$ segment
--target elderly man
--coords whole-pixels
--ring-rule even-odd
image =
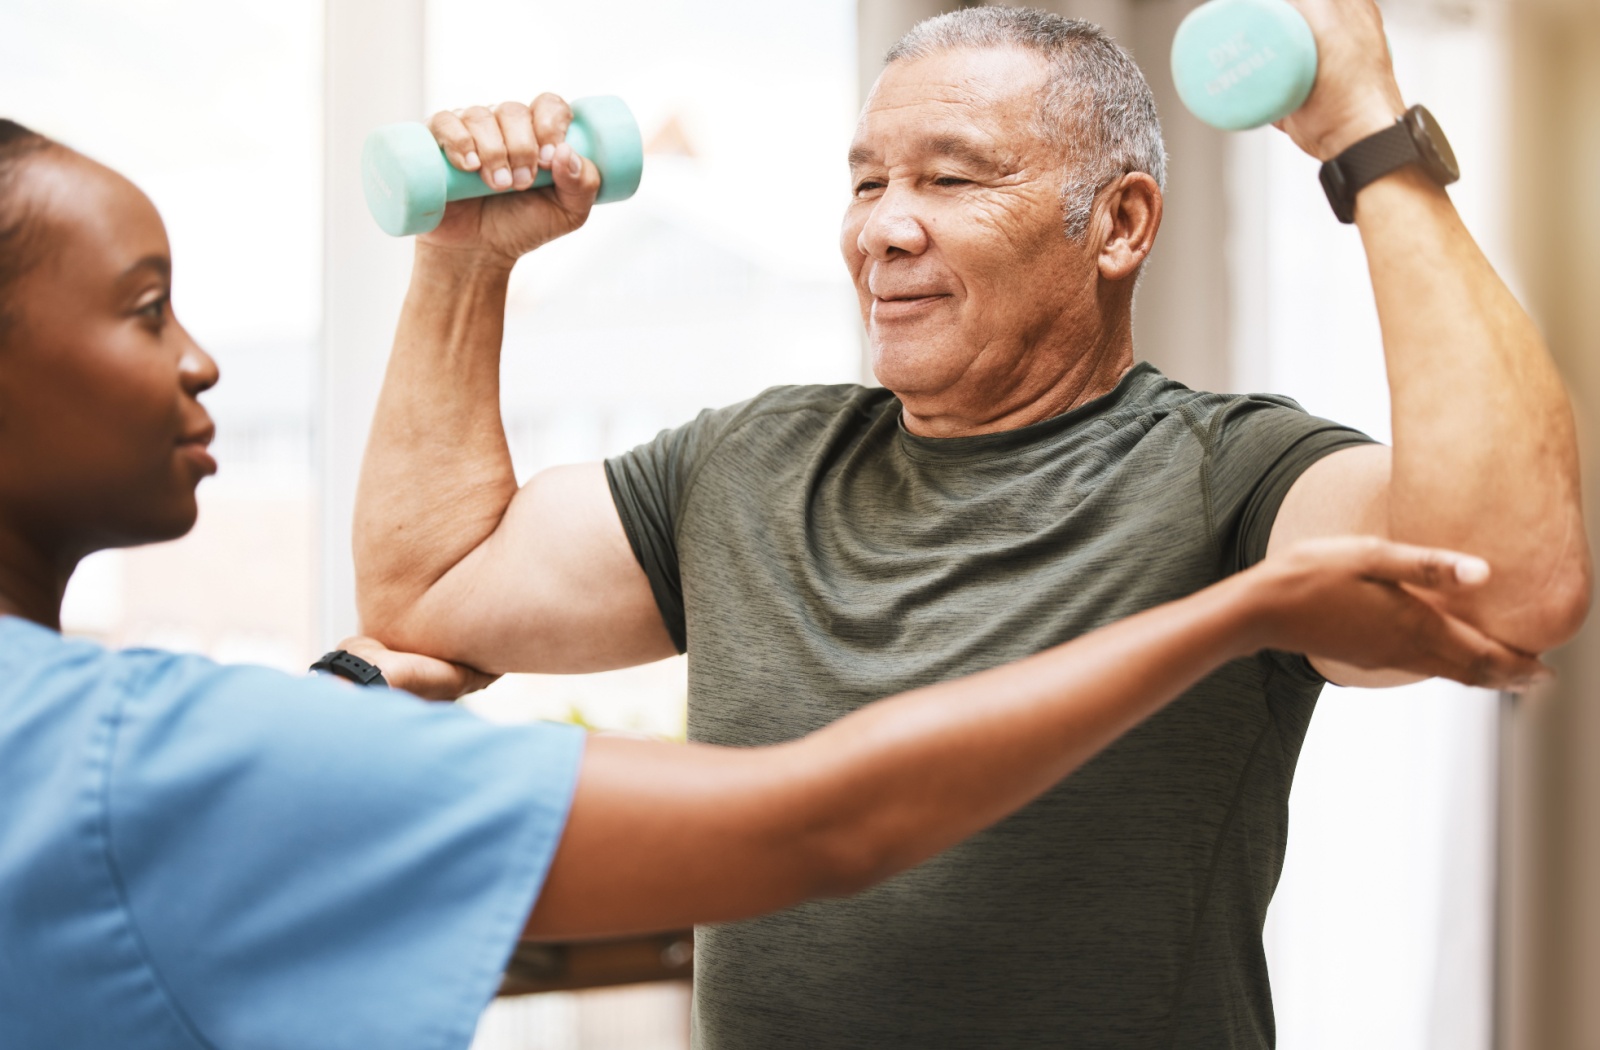
[[[999,664],[1202,587],[1301,537],[1360,532],[1474,551],[1495,564],[1494,582],[1453,609],[1512,646],[1538,652],[1569,638],[1587,610],[1590,568],[1580,526],[1571,410],[1536,330],[1479,252],[1440,187],[1414,164],[1363,187],[1356,212],[1382,320],[1394,413],[1393,450],[1273,397],[1199,394],[1135,361],[1130,327],[1134,287],[1161,224],[1164,156],[1151,94],[1131,60],[1096,27],[1026,10],[975,7],[920,24],[891,51],[850,145],[851,195],[840,236],[883,387],[781,387],[699,418],[609,462],[552,468],[517,489],[499,417],[498,358],[507,274],[518,256],[584,223],[599,177],[575,160],[546,192],[455,204],[437,231],[422,239],[361,482],[355,549],[364,626],[385,642],[493,671],[592,672],[689,651],[691,737],[750,746],[795,738],[880,696]],[[1311,655],[1269,654],[1227,665],[1017,816],[872,891],[699,933],[695,1040],[704,1048],[1270,1046],[1274,1027],[1260,931],[1284,854],[1287,795],[1297,754],[1321,684],[1394,681]],[[1322,66],[1312,99],[1283,129],[1324,161],[1390,125],[1405,111],[1371,0],[1299,0],[1317,35]],[[500,186],[526,187],[564,134],[566,105],[550,97],[438,116],[432,126],[453,161]]]

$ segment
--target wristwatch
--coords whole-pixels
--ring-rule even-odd
[[[1408,164],[1416,164],[1441,187],[1459,180],[1460,174],[1455,156],[1443,132],[1430,112],[1424,106],[1416,105],[1407,110],[1393,126],[1359,141],[1322,165],[1319,177],[1333,211],[1342,223],[1354,223],[1356,197],[1360,190],[1385,175]]]
[[[388,684],[380,669],[372,663],[341,649],[327,653],[310,666],[310,672],[328,674],[347,679],[359,685],[388,688]]]

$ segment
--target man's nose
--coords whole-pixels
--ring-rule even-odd
[[[874,203],[857,238],[857,247],[862,254],[876,260],[887,260],[898,254],[919,255],[928,247],[927,229],[921,217],[917,212],[912,194],[891,184]]]

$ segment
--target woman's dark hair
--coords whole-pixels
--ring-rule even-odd
[[[28,212],[14,198],[18,172],[26,158],[53,145],[52,140],[9,119],[0,118],[0,345],[4,345],[12,321],[9,297],[10,287],[34,262],[30,236],[31,232]]]

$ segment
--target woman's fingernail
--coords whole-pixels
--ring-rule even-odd
[[[476,169],[480,164],[480,159],[476,152],[470,151],[466,154],[465,161],[467,168],[472,169]]]
[[[511,186],[512,182],[512,176],[510,171],[505,168],[500,168],[495,170],[492,177],[494,185],[499,188],[507,188]]]
[[[582,157],[574,151],[571,154],[568,161],[568,169],[570,174],[574,176],[582,175]]]
[[[1455,572],[1457,581],[1464,584],[1478,584],[1488,580],[1490,573],[1490,568],[1487,562],[1480,558],[1469,556],[1463,556],[1456,561]]]
[[[528,167],[517,167],[513,173],[513,180],[515,184],[525,184],[532,181],[532,173]]]
[[[552,144],[546,144],[541,147],[539,155],[539,159],[541,166],[548,168],[555,153],[555,146]]]

